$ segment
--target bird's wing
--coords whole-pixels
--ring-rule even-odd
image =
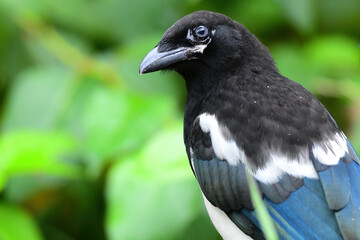
[[[343,146],[345,153],[343,157],[335,164],[334,163],[326,164],[326,156],[323,156],[314,154],[314,149],[311,156],[318,173],[320,182],[325,195],[325,198],[329,208],[334,211],[342,236],[346,239],[360,239],[360,173],[359,160],[355,151],[350,142],[345,138],[346,146]],[[330,147],[327,151],[331,151]]]
[[[209,132],[204,132],[199,125],[199,118],[197,118],[193,125],[190,153],[191,163],[192,167],[203,193],[208,201],[213,205],[224,211],[228,216],[231,215],[231,220],[246,234],[256,239],[263,239],[261,230],[242,213],[240,209],[253,209],[251,201],[250,193],[246,177],[245,166],[241,162],[235,166],[230,165],[229,162],[220,160],[215,153]]]
[[[343,239],[360,239],[360,178],[360,171],[359,160],[354,149],[344,135],[340,132],[326,142],[314,144],[301,154],[307,154],[307,160],[302,160],[295,163],[279,157],[280,166],[267,165],[263,169],[250,169],[257,181],[259,189],[281,239]],[[252,204],[246,176],[246,170],[251,168],[244,153],[231,138],[225,127],[218,123],[215,118],[207,116],[206,123],[202,122],[201,114],[194,122],[191,135],[191,164],[203,193],[210,203],[224,211],[227,215],[242,231],[256,239],[263,239],[259,224]],[[272,172],[275,176],[271,176]]]

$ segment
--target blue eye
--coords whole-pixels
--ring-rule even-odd
[[[204,38],[208,36],[209,31],[208,30],[205,26],[198,26],[194,31],[194,32],[196,36],[196,37],[200,38]]]

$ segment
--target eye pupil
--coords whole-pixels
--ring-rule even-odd
[[[204,26],[200,26],[196,28],[195,31],[195,35],[200,38],[203,38],[207,36],[208,34],[208,29]]]

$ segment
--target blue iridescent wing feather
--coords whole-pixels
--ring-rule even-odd
[[[285,175],[275,184],[268,185],[259,183],[259,188],[264,196],[264,201],[273,220],[280,239],[360,239],[360,169],[356,153],[353,148],[349,146],[349,153],[337,165],[327,166],[318,171],[319,179],[311,179],[307,178],[301,179]],[[193,155],[194,168],[200,185],[204,193],[214,206],[221,208],[239,228],[256,239],[263,239],[257,219],[255,210],[251,210],[251,201],[245,175],[245,165],[233,166],[216,158],[209,160],[202,160]]]
[[[264,201],[273,220],[280,239],[360,239],[360,168],[355,150],[350,144],[348,156],[355,157],[351,161],[343,159],[337,165],[329,166],[324,170],[319,172],[319,180],[305,178],[303,186],[291,194],[288,199],[281,203],[277,204],[265,197]],[[240,212],[248,217],[258,227],[260,227],[256,217],[255,211],[251,211],[244,209]]]

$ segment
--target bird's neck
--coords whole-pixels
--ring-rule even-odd
[[[178,71],[184,78],[186,82],[187,94],[187,100],[184,117],[184,138],[186,145],[189,144],[188,137],[190,133],[192,124],[198,115],[207,110],[203,108],[203,102],[208,100],[207,98],[217,94],[217,91],[221,90],[223,85],[233,85],[237,87],[232,90],[236,92],[240,88],[251,89],[256,88],[257,85],[264,85],[270,79],[276,79],[279,75],[278,71],[272,59],[267,59],[262,56],[253,56],[243,61],[234,61],[232,65],[228,65],[226,70],[224,66],[222,69],[216,68],[211,69],[209,68],[204,68],[200,72],[198,66],[194,69],[188,68],[184,71]],[[269,64],[258,64],[264,61]]]
[[[187,80],[186,82],[187,94],[188,102],[190,98],[191,99],[195,101],[198,101],[204,98],[211,90],[214,86],[209,83],[212,82],[215,84],[216,84],[216,79],[208,78],[204,78],[198,77],[200,78],[192,78],[191,80]]]
[[[184,116],[184,140],[186,147],[188,155],[190,154],[189,151],[190,143],[189,138],[192,124],[196,118],[200,114],[201,108],[201,103],[206,96],[211,93],[212,88],[217,84],[218,79],[209,71],[198,71],[195,69],[188,68],[184,71],[178,71],[184,78],[186,83],[187,95],[187,99],[185,111]]]
[[[206,101],[213,96],[218,96],[218,91],[222,90],[224,85],[226,85],[227,91],[237,91],[241,92],[241,88],[245,91],[248,89],[257,89],[259,85],[271,85],[276,84],[276,79],[278,79],[280,75],[274,64],[266,65],[261,65],[249,62],[247,62],[247,65],[243,67],[239,66],[236,70],[230,71],[207,71],[206,74],[197,72],[188,72],[190,75],[182,74],[186,81],[187,95],[187,100],[184,117],[184,134],[185,142],[187,142],[187,137],[191,128],[192,124],[198,115],[205,111],[209,111],[203,107]],[[234,88],[229,90],[229,86],[234,86]]]
[[[199,71],[188,69],[180,74],[184,77],[186,84],[188,102],[192,101],[199,102],[218,88],[218,86],[229,81],[236,81],[240,85],[255,85],[259,83],[256,80],[266,81],[271,76],[279,76],[278,70],[272,59],[265,59],[260,56],[256,56],[245,60],[236,62],[230,67],[226,68],[216,68]]]

